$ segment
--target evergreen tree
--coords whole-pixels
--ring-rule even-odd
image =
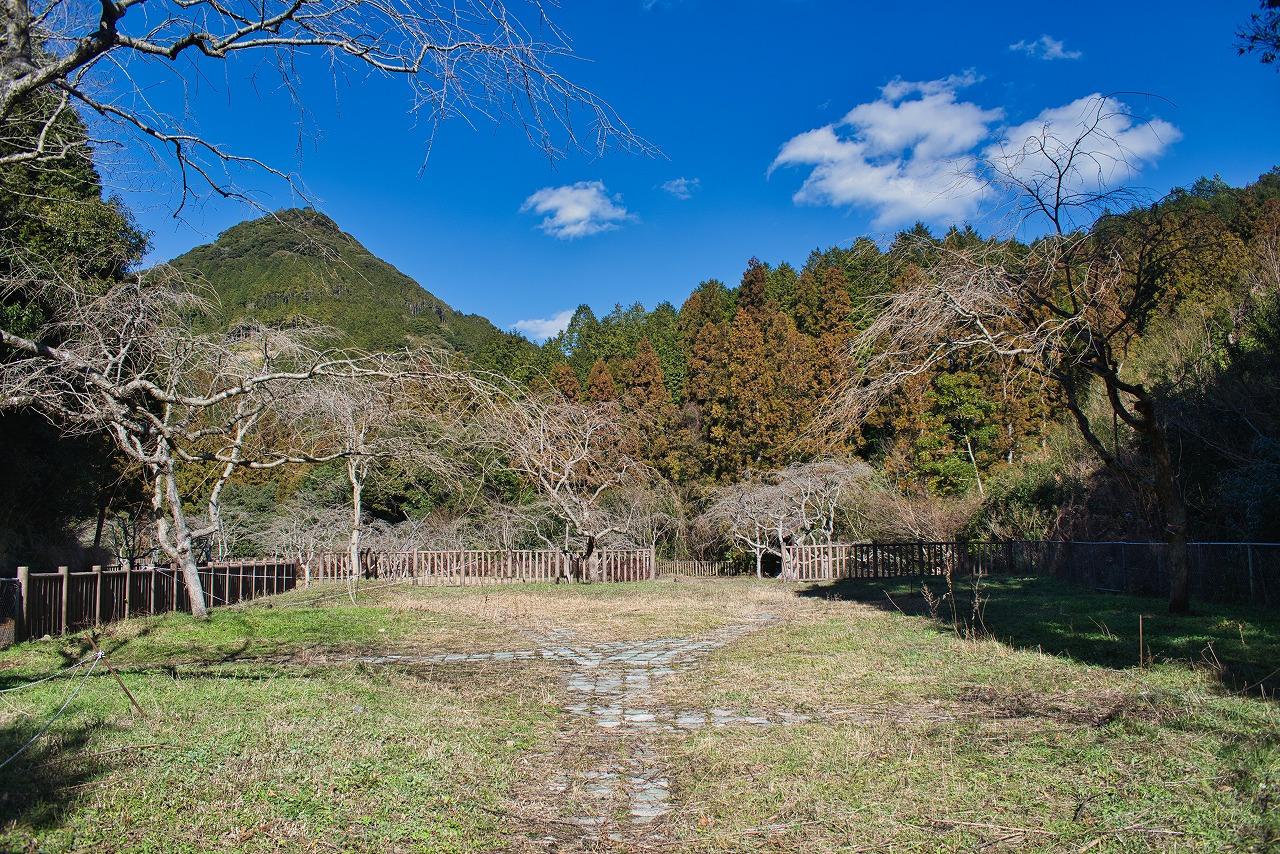
[[[561,361],[554,365],[549,376],[551,386],[569,401],[578,403],[582,397],[582,387],[576,374],[567,362]]]
[[[715,393],[706,414],[708,441],[712,447],[712,471],[720,477],[735,477],[747,468],[760,467],[766,459],[776,425],[773,377],[762,330],[755,313],[744,307],[739,310],[729,331],[727,351],[728,370],[722,381],[715,384]]]
[[[669,479],[680,480],[693,474],[690,467],[692,460],[690,438],[680,422],[679,412],[672,400],[664,378],[658,353],[647,338],[640,341],[636,355],[628,362],[626,389],[623,397],[624,405],[631,417],[633,426],[632,434],[637,445],[632,451],[633,455],[648,462]]]
[[[737,305],[739,310],[745,310],[758,313],[763,311],[770,305],[769,292],[770,269],[758,259],[753,257],[748,262],[747,268],[744,272],[737,293]]]
[[[119,506],[139,504],[139,487],[112,444],[103,436],[66,437],[38,413],[21,410],[0,414],[0,441],[4,462],[0,469],[0,566],[80,564],[79,547],[71,528],[78,522],[94,519],[92,542],[98,544],[107,517]],[[35,163],[21,162],[0,167],[0,276],[7,276],[24,253],[52,266],[69,279],[104,290],[131,270],[145,252],[146,240],[117,199],[103,199],[100,177],[92,162],[84,126],[72,111],[50,129],[50,150],[66,149],[64,156]],[[0,294],[0,326],[16,334],[56,345],[57,332],[48,328],[54,309],[42,294],[16,290]],[[0,154],[8,147],[0,141]]]
[[[624,397],[628,410],[654,412],[672,405],[672,399],[666,384],[658,354],[649,338],[643,338],[638,344],[635,356],[628,361],[626,372],[626,391]]]
[[[590,369],[585,386],[585,398],[590,401],[601,402],[615,400],[618,395],[616,383],[608,366],[603,358],[597,358]]]
[[[688,361],[682,336],[680,314],[670,302],[664,301],[658,305],[648,317],[646,324],[646,336],[657,354],[665,381],[672,400],[677,403],[683,401],[688,371]]]
[[[567,359],[581,381],[585,382],[589,369],[597,357],[595,352],[600,334],[600,324],[592,309],[588,305],[583,304],[576,309],[567,327],[547,342],[547,346]]]
[[[707,323],[727,325],[736,313],[736,295],[718,280],[712,279],[700,283],[683,304],[679,313],[679,323],[687,351],[692,351],[692,343],[702,332]]]
[[[790,263],[784,262],[776,267],[768,270],[766,289],[767,304],[776,309],[786,312],[793,311],[796,290],[798,283],[798,273]]]

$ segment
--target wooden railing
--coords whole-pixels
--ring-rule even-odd
[[[72,572],[65,566],[52,573],[31,573],[27,567],[19,567],[14,591],[14,640],[65,634],[135,616],[190,610],[190,602],[180,571],[171,566],[95,567],[88,571]],[[199,567],[201,583],[211,608],[292,590],[297,582],[296,564],[288,560],[268,559],[212,563]]]
[[[783,549],[781,579],[792,581],[801,581],[910,576],[985,574],[1014,574],[1021,566],[1033,571],[1041,550],[1025,548],[1033,543],[923,542],[889,542],[885,543],[843,543],[788,546]]]
[[[1167,595],[1169,588],[1168,545],[1160,542],[1094,541],[1009,541],[1001,542],[908,542],[813,544],[784,547],[781,578],[786,581],[808,581],[954,575],[1050,576],[1094,590],[1156,596]],[[1280,543],[1225,542],[1194,542],[1187,544],[1192,598],[1204,601],[1243,603],[1272,607],[1280,605]]]
[[[660,576],[665,575],[682,575],[694,577],[716,577],[738,575],[743,574],[751,569],[745,562],[724,560],[668,559],[659,558],[656,563],[656,574]]]
[[[359,578],[401,580],[428,585],[465,585],[511,582],[552,582],[571,577],[571,559],[562,552],[549,550],[454,550],[445,551],[361,552],[355,576]],[[651,579],[655,576],[656,568],[653,549],[606,549],[597,551],[580,567],[584,580],[604,582],[625,582]],[[350,555],[344,552],[331,552],[300,558],[303,583],[345,580],[352,577]]]

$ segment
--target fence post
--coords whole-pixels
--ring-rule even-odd
[[[101,565],[93,565],[92,570],[95,575],[95,594],[94,625],[99,627],[102,623],[102,605],[103,583],[103,569]]]
[[[58,566],[58,573],[60,577],[61,583],[60,620],[60,629],[59,634],[67,634],[67,629],[69,594],[69,568],[66,566]]]
[[[21,641],[26,639],[29,625],[29,596],[30,588],[29,567],[20,565],[17,569],[17,576],[20,600],[16,616],[15,641]]]
[[[1246,546],[1247,554],[1248,574],[1250,597],[1250,604],[1256,604],[1256,596],[1254,566],[1252,544],[1247,542]]]

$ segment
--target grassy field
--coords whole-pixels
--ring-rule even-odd
[[[373,666],[354,660],[361,653],[415,654],[530,649],[551,629],[598,642],[693,636],[768,613],[778,618],[657,685],[668,708],[804,715],[804,722],[768,727],[734,725],[652,735],[650,745],[671,780],[672,808],[648,836],[576,840],[567,850],[761,851],[1034,850],[1052,851],[1273,850],[1280,845],[1280,709],[1271,697],[1280,661],[1280,618],[1226,607],[1172,619],[1154,601],[1085,593],[1033,579],[987,584],[979,622],[962,594],[954,627],[947,602],[935,611],[911,581],[787,586],[751,580],[663,581],[637,584],[454,589],[394,588],[362,593],[356,606],[332,592],[302,593],[218,612],[205,624],[177,614],[113,625],[99,641],[147,712],[139,718],[104,668],[0,695],[0,760],[17,750],[78,689],[50,730],[0,773],[0,851],[447,851],[536,850],[518,807],[533,792],[546,792],[558,743],[581,751],[635,749],[631,741],[608,742],[565,715],[561,672],[545,661]],[[19,687],[90,652],[84,636],[27,643],[0,653],[0,689]],[[1144,619],[1144,666],[1140,666],[1136,619]]]
[[[988,586],[984,622],[993,637],[973,639],[946,623],[912,614],[928,609],[916,583],[827,583],[798,592],[816,605],[792,613],[786,623],[715,653],[705,667],[681,676],[664,688],[672,705],[706,704],[754,714],[782,709],[811,716],[808,724],[764,730],[708,729],[669,745],[684,804],[675,833],[689,850],[808,851],[1029,849],[1059,851],[1202,850],[1273,850],[1280,843],[1280,715],[1274,701],[1227,691],[1223,680],[1280,666],[1276,618],[1222,609],[1192,617],[1152,619],[1144,628],[1156,664],[1138,667],[1136,616],[1159,611],[1159,602],[1082,593],[1039,580],[1015,580]],[[1199,654],[1211,644],[1217,655]]]
[[[342,599],[316,607],[249,607],[216,611],[206,624],[175,614],[112,626],[100,642],[147,713],[145,719],[134,715],[124,694],[102,667],[96,668],[52,730],[0,774],[0,851],[396,850],[470,851],[491,849],[500,843],[502,810],[516,758],[546,737],[556,715],[555,674],[538,664],[488,673],[382,668],[324,661],[359,651],[447,651],[511,643],[512,635],[498,625],[458,617],[349,605]],[[81,679],[83,668],[63,679],[1,696],[4,725],[0,757],[7,756],[34,733]],[[88,650],[83,637],[23,644],[0,655],[0,687],[12,687],[81,658]]]

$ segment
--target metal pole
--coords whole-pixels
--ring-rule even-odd
[[[29,567],[20,565],[17,569],[17,576],[20,601],[17,608],[16,619],[15,641],[21,641],[27,639],[27,634],[29,630],[29,608],[30,576]]]
[[[58,572],[61,582],[60,621],[59,634],[65,634],[68,630],[67,626],[69,598],[69,568],[66,566],[58,566]]]

